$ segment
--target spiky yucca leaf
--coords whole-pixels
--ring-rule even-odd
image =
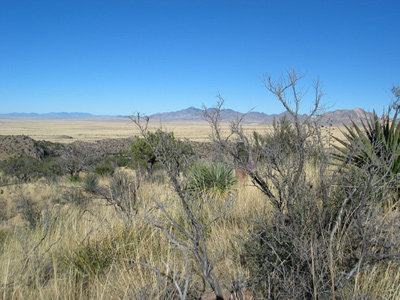
[[[400,170],[400,148],[399,144],[400,128],[400,124],[397,119],[399,113],[399,109],[397,106],[392,118],[390,118],[391,112],[390,108],[387,114],[384,114],[381,118],[377,116],[375,110],[372,115],[361,121],[361,128],[353,120],[350,126],[345,126],[347,132],[342,131],[345,139],[334,138],[344,147],[334,146],[340,152],[334,156],[341,161],[347,161],[351,162],[356,166],[360,168],[368,164],[384,164],[387,170],[389,169],[391,174],[398,174]]]
[[[212,194],[216,196],[222,196],[232,191],[236,183],[236,178],[233,173],[232,169],[221,163],[200,162],[194,165],[191,171],[190,179],[187,187],[190,192],[195,193],[208,193]]]

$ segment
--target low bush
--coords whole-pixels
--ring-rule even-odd
[[[42,177],[49,179],[53,179],[57,177],[66,174],[66,172],[63,166],[64,163],[62,159],[58,158],[50,157],[40,160],[31,157],[25,156],[26,157],[12,158],[5,161],[0,164],[0,168],[3,172],[4,175],[10,178],[15,178],[19,181],[25,182],[29,182],[38,179]]]
[[[114,173],[115,167],[111,161],[104,161],[97,165],[95,166],[93,170],[94,173],[102,176],[106,176],[111,175]]]

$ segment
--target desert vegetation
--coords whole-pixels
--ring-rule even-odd
[[[317,80],[307,96],[298,88],[303,76],[291,71],[276,81],[266,74],[264,81],[266,87],[286,109],[286,117],[276,120],[270,130],[249,132],[243,128],[243,118],[232,120],[228,131],[220,124],[224,101],[219,95],[216,107],[203,109],[203,118],[210,126],[211,141],[204,143],[195,143],[175,137],[174,133],[163,128],[149,128],[149,118],[140,114],[131,117],[136,136],[125,151],[85,151],[77,143],[62,151],[47,144],[46,149],[54,149],[39,157],[25,156],[15,157],[1,162],[0,294],[2,299],[157,299],[242,299],[400,299],[399,245],[400,241],[399,186],[399,89],[393,88],[393,101],[381,117],[375,113],[366,117],[361,124],[354,122],[346,127],[341,138],[334,138],[318,120],[323,110],[321,89]],[[307,116],[299,114],[301,99],[312,94],[314,105]],[[240,185],[235,176],[235,170],[247,175],[249,180]]]

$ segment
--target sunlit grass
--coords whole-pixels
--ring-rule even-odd
[[[20,191],[14,186],[5,187],[1,199],[6,205],[5,215],[1,225],[0,234],[4,236],[0,258],[0,298],[5,299],[125,299],[165,299],[168,282],[162,280],[149,266],[154,267],[164,273],[168,273],[167,265],[184,273],[186,266],[181,251],[168,241],[163,233],[146,220],[145,207],[153,217],[161,219],[166,218],[155,206],[153,200],[167,201],[167,210],[178,221],[182,213],[178,198],[167,181],[163,183],[142,179],[139,191],[140,207],[137,213],[130,220],[113,206],[108,205],[101,199],[93,198],[88,206],[82,207],[56,201],[59,193],[64,188],[76,186],[66,178],[62,178],[59,182],[50,184],[43,182],[23,184]],[[248,181],[239,185],[225,198],[218,198],[205,209],[204,214],[211,214],[223,206],[223,201],[232,199],[231,205],[222,218],[212,224],[207,232],[206,244],[224,289],[229,289],[238,277],[245,278],[251,275],[240,260],[242,242],[260,217],[268,215],[271,210],[271,204],[260,191]],[[368,294],[384,299],[398,299],[400,295],[400,272],[397,264],[391,263],[385,267],[371,268],[357,278],[357,282],[350,285],[348,298],[361,297]],[[34,230],[28,227],[15,208],[19,201],[20,193],[29,194],[32,200],[39,206],[42,213],[40,224]],[[193,273],[191,286],[200,293],[204,289],[202,280],[193,258],[191,258]],[[384,217],[389,219],[398,217],[398,211],[394,210]],[[105,185],[110,181],[110,177],[101,177],[99,184]],[[85,264],[91,264],[96,271],[92,272],[86,269]],[[315,174],[315,170],[311,166],[307,166],[307,173]],[[133,170],[125,170],[135,176]]]

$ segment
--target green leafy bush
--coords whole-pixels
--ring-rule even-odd
[[[131,150],[133,157],[134,161],[134,165],[140,169],[144,169],[148,172],[151,173],[154,166],[157,162],[157,158],[152,149],[151,146],[147,140],[143,138],[136,137],[136,141],[132,143]],[[156,140],[156,134],[149,132],[148,135],[149,139],[153,144]]]
[[[105,156],[96,164],[93,170],[94,173],[101,176],[105,176],[112,175],[118,165],[115,158],[111,156]]]

